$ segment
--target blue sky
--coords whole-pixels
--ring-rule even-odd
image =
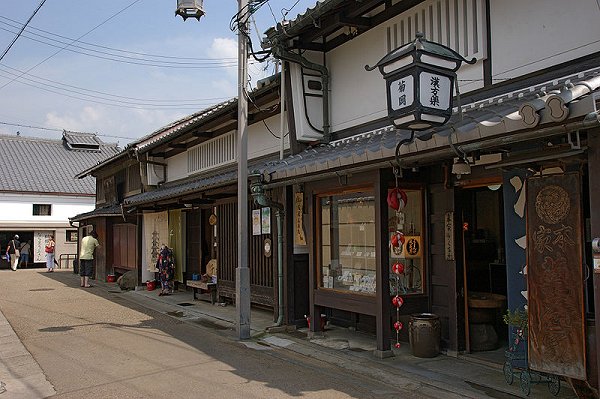
[[[177,0],[112,0],[92,1],[70,0],[47,0],[0,63],[0,134],[20,134],[24,136],[60,138],[62,129],[97,133],[105,142],[117,142],[122,146],[177,119],[237,95],[237,37],[229,28],[231,17],[237,12],[238,0],[204,0],[206,15],[198,22],[194,19],[183,20],[174,16]],[[256,13],[251,35],[255,50],[259,47],[259,38],[267,28],[282,20],[284,12],[290,20],[315,4],[317,0],[271,0]],[[40,4],[40,0],[2,1],[0,8],[0,55],[6,49],[22,26]],[[250,65],[254,88],[257,79],[274,73],[273,63],[263,64]]]

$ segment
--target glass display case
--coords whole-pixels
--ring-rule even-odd
[[[392,188],[388,190],[388,223],[390,258],[390,291],[392,295],[420,294],[424,292],[424,279],[425,273],[424,266],[423,205],[423,191],[418,189]]]
[[[372,191],[366,190],[350,193],[318,196],[318,212],[320,225],[319,238],[320,263],[318,273],[318,284],[319,288],[371,295],[376,294],[376,262],[375,233],[376,226],[375,219],[375,199]]]

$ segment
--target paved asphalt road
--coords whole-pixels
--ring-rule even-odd
[[[41,269],[16,271],[0,270],[0,309],[26,348],[31,354],[56,392],[55,398],[282,398],[292,397],[313,398],[391,398],[436,397],[437,395],[407,392],[324,362],[280,349],[258,350],[250,348],[235,340],[234,332],[185,323],[155,311],[146,309],[127,301],[117,292],[98,287],[82,289],[69,271],[46,273]]]

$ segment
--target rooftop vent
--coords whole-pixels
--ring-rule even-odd
[[[65,130],[62,137],[64,145],[69,149],[78,150],[99,151],[101,142],[100,141],[95,134],[87,133],[83,133],[67,131]]]

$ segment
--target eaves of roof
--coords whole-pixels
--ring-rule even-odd
[[[141,206],[171,199],[176,199],[183,196],[188,195],[234,183],[237,179],[237,169],[223,171],[216,174],[211,174],[191,178],[183,180],[166,183],[154,190],[138,194],[127,198],[122,202],[125,207]]]
[[[186,133],[193,128],[199,126],[210,118],[213,118],[231,111],[236,111],[238,105],[237,96],[226,101],[193,114],[180,119],[161,128],[129,145],[135,149],[136,153],[145,153]],[[265,93],[277,89],[280,83],[280,79],[276,78],[269,83],[262,87],[256,88],[249,93],[249,96],[255,100]]]
[[[200,124],[207,119],[215,116],[230,109],[234,110],[234,105],[237,105],[237,97],[231,99],[183,118],[159,129],[131,144],[137,153],[144,153],[166,142],[175,138],[180,134],[186,133],[188,129]]]
[[[130,151],[130,147],[128,146],[123,149],[118,153],[102,161],[100,161],[95,165],[75,175],[75,178],[80,179],[92,174],[96,171],[110,164],[120,160],[128,156]]]
[[[431,153],[442,148],[451,149],[450,142],[456,148],[496,137],[518,134],[523,131],[534,131],[545,127],[576,120],[597,125],[600,121],[595,105],[595,93],[600,89],[600,67],[586,74],[566,77],[560,80],[506,94],[463,106],[461,113],[456,112],[445,126],[419,133],[413,141],[408,144],[402,145],[399,152],[402,159],[425,159],[422,154]],[[396,129],[391,125],[323,145],[306,149],[301,153],[290,156],[280,161],[266,163],[256,171],[271,176],[271,187],[299,177],[311,175],[317,177],[325,172],[338,171],[363,165],[368,167],[381,163],[395,160],[396,147],[399,142],[412,136],[410,131]]]
[[[122,215],[122,209],[120,205],[110,205],[112,206],[101,207],[97,208],[92,211],[79,214],[68,219],[71,222],[78,222],[96,217],[113,217]]]
[[[274,27],[269,28],[265,33],[269,39],[274,39],[278,41],[283,41],[292,38],[301,32],[306,26],[314,25],[316,20],[321,16],[329,11],[334,9],[347,0],[319,0],[312,8],[308,8],[305,12],[297,15],[296,18],[290,21],[285,21],[284,25],[279,23]]]

